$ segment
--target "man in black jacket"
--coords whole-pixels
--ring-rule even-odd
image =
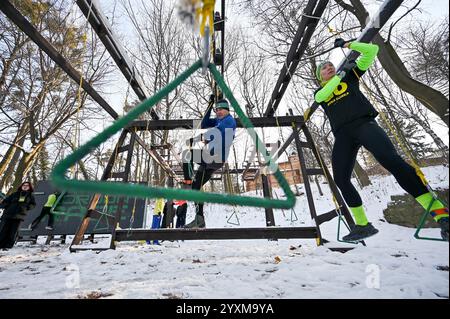
[[[0,203],[0,208],[4,208],[4,211],[0,221],[0,248],[12,248],[16,241],[20,224],[25,218],[29,210],[33,209],[36,205],[35,199],[32,193],[33,189],[31,182],[24,182],[19,188],[18,190],[5,198]]]

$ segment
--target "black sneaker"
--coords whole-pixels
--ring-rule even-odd
[[[351,230],[349,234],[343,237],[344,242],[345,241],[360,241],[371,236],[375,235],[379,231],[370,223],[368,223],[368,224],[364,226],[358,225],[354,225]]]
[[[204,218],[204,216],[200,215],[197,214],[192,222],[184,226],[184,228],[205,228],[206,226]]]
[[[440,226],[441,230],[441,236],[445,241],[449,241],[449,218],[447,217],[442,217],[438,222]]]

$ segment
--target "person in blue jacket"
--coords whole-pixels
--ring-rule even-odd
[[[185,152],[183,158],[184,185],[190,185],[193,190],[200,190],[203,185],[212,177],[213,173],[222,167],[226,161],[235,136],[236,125],[236,121],[230,113],[229,102],[225,99],[221,99],[216,102],[214,109],[216,114],[216,118],[211,118],[212,106],[208,109],[201,123],[201,129],[210,128],[203,136],[203,142],[206,146],[199,152],[192,152],[192,150]],[[196,209],[196,215],[193,221],[185,226],[185,228],[205,228],[205,223],[203,209],[203,203],[195,203]],[[194,178],[192,178],[193,172],[193,162],[200,164]],[[214,100],[214,96],[211,96],[210,107]]]

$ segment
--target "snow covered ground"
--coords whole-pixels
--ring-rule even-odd
[[[413,239],[414,229],[393,225],[384,221],[382,210],[386,208],[391,196],[405,193],[391,176],[372,177],[372,185],[361,192],[370,221],[380,230],[379,234],[367,240],[367,248],[360,245],[345,254],[330,251],[327,247],[317,247],[314,240],[246,240],[163,242],[160,246],[143,244],[138,242],[120,242],[117,249],[99,253],[88,251],[71,254],[68,250],[68,245],[53,243],[49,246],[43,246],[44,237],[37,245],[21,243],[9,251],[0,251],[0,299],[15,298],[253,298],[449,298],[449,243]],[[234,208],[208,203],[205,207],[207,227],[257,227],[265,225],[263,209],[239,208],[233,217]],[[311,226],[305,195],[299,197],[295,209],[297,216],[291,219],[291,211],[275,210],[275,219],[278,226]],[[449,188],[448,167],[438,166],[423,169],[434,188]],[[313,183],[317,211],[322,214],[333,208],[327,185],[321,184],[324,195],[320,197]],[[336,243],[337,218],[321,226],[323,236],[330,241],[328,247],[341,247],[347,244]],[[423,235],[439,237],[439,229],[425,229]],[[240,226],[227,223],[229,216],[234,224],[239,217]],[[192,217],[191,211],[188,215],[188,222]]]

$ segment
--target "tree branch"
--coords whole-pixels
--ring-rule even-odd
[[[420,4],[422,0],[419,0],[415,5],[404,14],[397,20],[393,23],[391,25],[389,29],[389,30],[386,42],[390,42],[390,38],[393,28],[397,23],[411,12],[416,9],[416,7]],[[419,10],[420,12],[420,9]]]

